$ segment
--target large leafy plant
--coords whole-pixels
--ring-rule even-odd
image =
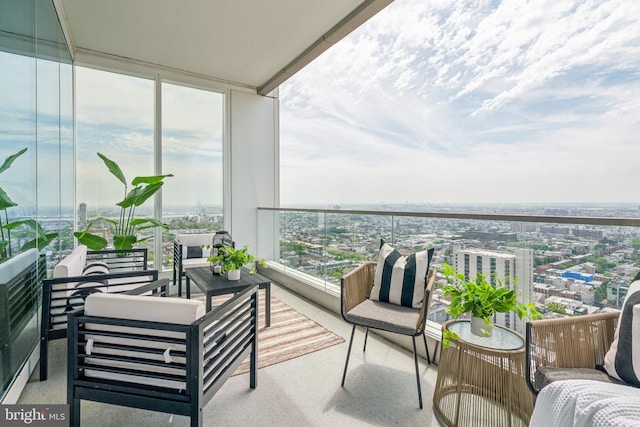
[[[506,278],[499,278],[495,275],[495,286],[488,282],[485,275],[478,272],[475,278],[466,281],[465,274],[456,272],[454,268],[445,262],[442,270],[448,284],[441,288],[445,297],[450,298],[450,305],[444,310],[455,319],[468,312],[473,317],[478,317],[483,319],[486,325],[491,325],[495,313],[504,313],[514,311],[520,319],[526,316],[531,319],[536,319],[542,316],[532,303],[526,304],[517,301],[516,291],[505,285]],[[444,349],[450,345],[450,339],[460,338],[454,333],[445,329],[442,342]],[[488,331],[483,328],[483,334],[488,335]],[[516,277],[513,284],[517,284]]]
[[[105,248],[109,242],[101,236],[88,232],[99,223],[107,222],[113,225],[113,244],[116,249],[131,249],[135,245],[152,237],[151,235],[144,237],[139,237],[139,233],[146,229],[158,227],[168,229],[167,225],[153,218],[135,218],[136,208],[142,205],[162,187],[164,178],[174,176],[170,174],[154,176],[136,177],[131,182],[132,189],[130,191],[124,174],[118,164],[101,153],[96,153],[103,161],[110,173],[114,175],[124,186],[124,199],[115,204],[121,208],[118,220],[102,217],[96,218],[89,222],[83,231],[73,233],[79,242],[94,250],[99,250]]]
[[[27,241],[22,245],[21,250],[24,251],[33,248],[41,250],[50,244],[52,240],[58,236],[59,232],[54,232],[46,233],[39,223],[39,222],[33,219],[20,220],[9,222],[7,209],[18,205],[9,196],[4,189],[0,188],[0,208],[4,213],[4,220],[5,224],[2,223],[2,217],[0,217],[0,259],[11,257],[11,230],[22,227],[26,227],[32,230],[35,237]],[[26,152],[28,148],[23,148],[14,154],[7,157],[0,167],[0,174],[9,169],[15,160]]]
[[[206,260],[211,263],[221,263],[221,273],[226,273],[226,272],[240,269],[245,265],[249,264],[255,261],[255,257],[248,252],[249,245],[245,245],[242,249],[236,249],[231,246],[224,246],[218,249],[218,256],[211,256]],[[262,266],[266,268],[267,266],[263,258],[257,261]],[[253,268],[250,272],[251,274],[255,274],[257,268]]]

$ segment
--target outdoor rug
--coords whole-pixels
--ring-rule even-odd
[[[258,331],[258,369],[295,358],[344,342],[343,338],[326,329],[302,314],[293,309],[272,295],[271,300],[271,323],[270,327],[265,327],[264,303],[265,293],[262,289],[259,293]],[[248,357],[238,368],[233,375],[243,374],[249,371],[249,362]],[[221,303],[229,297],[214,297],[212,303],[214,307]],[[192,298],[204,299],[203,295],[197,295]]]

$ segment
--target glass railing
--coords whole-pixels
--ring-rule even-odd
[[[258,208],[258,253],[272,263],[271,267],[331,294],[340,295],[340,277],[365,261],[375,261],[381,238],[403,252],[413,252],[432,247],[436,249],[432,264],[440,273],[445,262],[474,277],[476,271],[495,272],[500,277],[511,275],[517,277],[515,288],[522,302],[534,302],[545,317],[586,314],[620,307],[629,285],[640,269],[640,218],[631,217],[634,213],[607,217],[461,213],[447,212],[386,212],[355,210],[339,210]],[[448,303],[439,288],[445,280],[439,274],[429,318],[432,322],[441,323],[448,319],[445,309]],[[498,315],[497,322],[522,332],[524,325],[514,314]]]

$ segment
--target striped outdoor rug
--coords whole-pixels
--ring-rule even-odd
[[[271,300],[271,327],[265,327],[264,306],[265,293],[262,289],[259,293],[258,340],[258,368],[262,368],[301,356],[344,342],[343,338],[335,334],[288,306],[272,295]],[[238,375],[249,371],[249,362],[247,358],[239,367],[233,375]],[[223,296],[213,298],[213,306],[221,304],[227,297]],[[193,297],[202,299],[201,294]]]

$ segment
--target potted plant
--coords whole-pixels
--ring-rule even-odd
[[[245,265],[255,262],[255,257],[248,252],[249,245],[245,245],[242,249],[236,249],[232,246],[224,246],[218,249],[218,256],[211,256],[206,260],[211,263],[221,263],[221,274],[228,273],[228,280],[239,280],[241,268]],[[263,258],[257,261],[262,266],[266,268],[267,266]],[[256,274],[256,268],[254,267],[250,270],[250,274]]]
[[[135,177],[130,184],[134,187],[129,191],[126,179],[119,165],[102,154],[97,153],[109,170],[124,186],[124,199],[115,204],[121,208],[118,220],[103,217],[99,217],[89,222],[83,231],[73,233],[79,242],[94,250],[100,250],[106,247],[108,243],[103,237],[89,233],[90,229],[100,222],[107,222],[113,224],[113,244],[116,249],[132,249],[135,244],[147,240],[153,236],[139,238],[139,232],[145,229],[157,227],[168,229],[167,225],[153,218],[135,218],[135,209],[144,203],[162,187],[164,178],[174,176],[171,174],[142,177]]]
[[[485,275],[479,272],[474,279],[466,280],[465,275],[457,272],[449,264],[444,263],[443,273],[447,280],[447,284],[441,288],[445,297],[450,298],[451,302],[445,310],[452,318],[457,318],[465,313],[469,313],[471,317],[471,332],[480,336],[490,336],[494,314],[514,311],[520,319],[525,316],[531,319],[542,317],[533,303],[525,304],[516,300],[517,296],[515,291],[504,284],[506,279],[495,276],[496,285],[487,282]],[[443,348],[449,347],[451,339],[459,339],[456,333],[447,330],[443,331]],[[518,282],[516,277],[514,285]]]

